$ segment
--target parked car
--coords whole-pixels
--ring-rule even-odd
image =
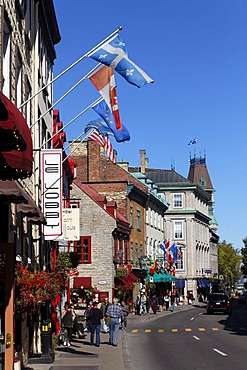
[[[247,291],[244,291],[243,293],[238,296],[238,303],[241,304],[245,304],[247,300]]]
[[[232,304],[231,300],[227,294],[223,293],[213,293],[209,295],[209,296],[207,304],[207,314],[210,314],[214,312],[216,313],[217,312],[229,314],[232,314]]]

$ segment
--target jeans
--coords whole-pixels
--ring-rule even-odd
[[[96,331],[96,346],[100,346],[100,334],[101,324],[97,325],[98,324],[93,324],[91,329],[90,340],[90,344],[93,345],[94,343],[94,334]]]
[[[109,343],[115,345],[119,344],[118,343],[118,339],[119,325],[119,318],[110,318],[110,330]]]

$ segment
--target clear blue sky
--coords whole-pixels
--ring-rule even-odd
[[[243,247],[242,239],[247,235],[247,147],[246,143],[247,133],[246,125],[247,119],[247,0],[178,0],[134,1],[126,0],[120,3],[113,1],[92,1],[73,0],[69,3],[59,0],[54,0],[55,8],[62,40],[56,47],[57,57],[54,68],[54,77],[87,52],[115,30],[118,26],[122,26],[121,36],[125,43],[131,59],[156,81],[139,89],[129,84],[119,75],[115,74],[119,107],[122,123],[128,128],[131,138],[129,142],[119,144],[112,138],[113,147],[117,150],[117,160],[127,160],[133,167],[140,164],[139,149],[145,149],[150,168],[170,169],[172,161],[177,172],[186,177],[188,176],[190,151],[193,157],[195,146],[188,146],[188,142],[196,136],[198,140],[197,155],[206,156],[207,165],[215,191],[215,214],[219,225],[218,232],[221,241],[225,240],[236,248]],[[99,94],[90,81],[86,80],[56,106],[65,125],[80,112],[98,98]],[[92,68],[96,65],[96,61],[86,58],[54,83],[55,101],[59,98]],[[82,133],[87,123],[99,118],[91,108],[66,129],[67,140],[72,140]]]

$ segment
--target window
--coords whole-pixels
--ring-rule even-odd
[[[133,227],[133,209],[134,208],[130,207],[130,218],[129,223],[130,221],[130,227]]]
[[[140,231],[141,229],[141,215],[139,210],[137,210],[137,230]]]
[[[132,264],[134,260],[134,249],[133,242],[131,242],[130,251],[130,258]]]
[[[174,199],[173,197],[174,203],[174,208],[181,208],[182,206],[182,194],[174,194]]]
[[[180,247],[180,257],[179,255],[178,260],[175,261],[177,271],[178,270],[183,270],[184,268],[184,249],[183,251]]]
[[[182,239],[183,237],[183,222],[181,221],[174,221],[174,238],[177,239]]]
[[[202,187],[206,187],[206,181],[204,177],[201,177],[200,180],[200,186]]]
[[[81,236],[80,239],[80,241],[75,241],[74,244],[74,252],[75,252],[79,255],[80,259],[80,263],[91,263],[91,237],[89,236]]]

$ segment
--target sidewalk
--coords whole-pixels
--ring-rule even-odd
[[[119,343],[117,347],[114,347],[108,344],[109,334],[105,334],[101,333],[101,347],[93,347],[89,345],[89,334],[87,333],[85,339],[73,339],[71,347],[66,347],[60,346],[55,352],[55,361],[51,364],[31,364],[26,367],[26,370],[107,370],[111,369],[124,370],[134,370],[129,353],[127,343],[127,335],[125,330],[119,330]],[[205,302],[192,305],[187,305],[187,304],[176,306],[174,313],[170,311],[157,312],[157,314],[153,314],[151,308],[149,314],[138,316],[140,315],[129,314],[128,319],[129,323],[136,321],[145,321],[154,320],[164,315],[172,315],[185,310],[191,310],[195,307],[205,307]],[[237,319],[240,320],[247,326],[247,310],[237,311]]]

